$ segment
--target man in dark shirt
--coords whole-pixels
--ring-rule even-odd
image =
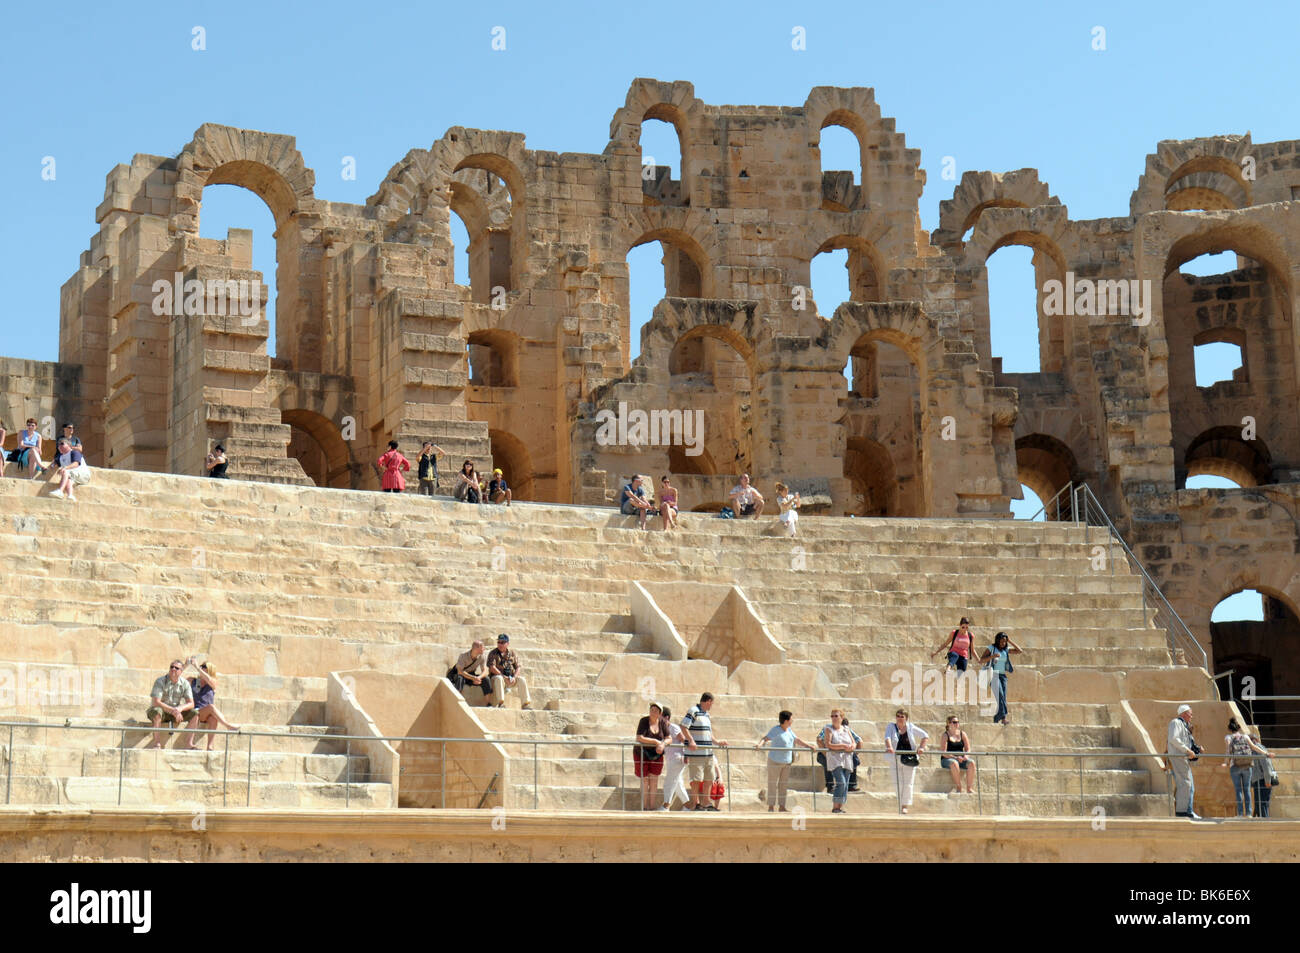
[[[418,491],[420,495],[434,496],[437,488],[438,476],[437,459],[438,455],[445,455],[445,451],[430,441],[424,441],[418,461]]]
[[[497,645],[489,654],[487,664],[491,679],[494,699],[497,707],[504,707],[507,688],[518,688],[521,694],[522,702],[521,707],[526,710],[531,708],[532,702],[527,682],[521,671],[522,667],[517,655],[510,648],[508,635],[503,633],[498,636]]]

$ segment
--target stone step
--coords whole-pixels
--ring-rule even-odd
[[[120,805],[128,807],[156,807],[167,810],[246,806],[268,808],[380,810],[393,807],[391,785],[380,783],[361,783],[253,782],[251,788],[242,780],[229,780],[226,785],[208,780],[182,781],[154,779],[123,779],[119,789],[118,777],[57,778],[41,777],[12,777],[10,805],[108,807]]]
[[[120,765],[124,779],[191,781],[245,780],[249,777],[250,759],[242,745],[232,747],[228,757],[220,744],[211,751],[166,748],[158,749],[107,747],[71,747],[15,744],[11,767],[8,750],[0,751],[0,772],[12,771],[14,776],[67,778],[116,777]],[[326,754],[287,752],[264,752],[255,750],[251,759],[251,777],[256,782],[369,782],[369,759],[363,755]]]

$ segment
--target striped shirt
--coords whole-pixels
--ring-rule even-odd
[[[687,757],[711,757],[711,751],[704,750],[712,747],[713,743],[710,718],[708,713],[696,705],[691,708],[683,718],[681,722],[682,727],[689,730],[692,737],[700,750],[692,751],[688,749],[685,753]]]

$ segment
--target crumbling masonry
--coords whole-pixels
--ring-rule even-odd
[[[921,156],[880,112],[871,89],[815,88],[801,107],[711,107],[695,98],[691,84],[637,79],[613,119],[603,155],[528,151],[522,134],[456,128],[396,163],[363,207],[321,199],[292,137],[207,124],[175,157],[140,155],[110,171],[91,246],[62,290],[59,363],[0,362],[0,411],[6,424],[30,415],[77,419],[93,464],[196,475],[211,444],[225,442],[236,478],[377,489],[370,464],[392,438],[411,456],[426,437],[450,451],[451,470],[464,458],[504,467],[519,499],[606,504],[630,472],[673,473],[686,509],[718,507],[741,471],[792,484],[826,513],[872,516],[1003,516],[1024,482],[1046,500],[1072,480],[1091,483],[1197,636],[1227,665],[1259,676],[1258,692],[1299,693],[1300,447],[1295,306],[1300,260],[1300,143],[1253,143],[1248,135],[1161,142],[1148,158],[1126,216],[1077,222],[1034,171],[965,173],[931,235],[920,229]],[[233,229],[225,241],[199,238],[202,193],[209,184],[243,185],[265,199],[276,223],[276,344],[269,358],[264,316],[156,313],[157,281],[251,279],[251,233]],[[1004,245],[1031,246],[1039,291],[1040,374],[1005,374],[990,352],[986,259]],[[704,410],[704,442],[697,448],[599,438],[598,414],[631,410]],[[1051,281],[1149,281],[1153,297],[1143,315],[1045,308]],[[635,245],[662,243],[666,290],[630,362],[627,254]],[[846,248],[852,301],[814,302],[807,287],[814,255]],[[681,143],[680,179],[641,161],[640,128],[647,118],[671,122]],[[1234,380],[1196,387],[1192,348],[1215,340],[1239,344],[1244,360]],[[1243,587],[1267,594],[1270,619],[1210,629],[1212,606]],[[818,148],[823,128],[845,126],[861,143],[860,169],[824,171]],[[1179,267],[1197,255],[1236,251],[1239,269],[1210,279],[1181,275]],[[466,223],[471,286],[453,282],[451,213]],[[1188,474],[1231,476],[1242,490],[1183,490]]]

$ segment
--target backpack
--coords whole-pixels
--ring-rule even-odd
[[[725,506],[721,508],[717,518],[726,519],[734,519],[735,515],[734,511],[730,506]]]
[[[1230,738],[1228,754],[1232,759],[1232,766],[1239,768],[1248,768],[1253,766],[1253,750],[1249,741],[1244,735],[1235,734]]]

